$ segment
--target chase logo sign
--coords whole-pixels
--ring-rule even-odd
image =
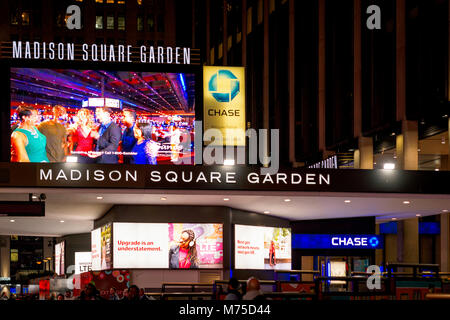
[[[245,146],[246,142],[246,137],[245,133],[246,127],[245,110],[246,112],[245,99],[246,86],[245,79],[245,67],[211,66],[203,66],[203,120],[204,130],[214,129],[220,131],[221,139],[214,136],[214,140],[206,144],[217,146]]]
[[[292,248],[297,249],[379,249],[383,248],[382,237],[375,235],[340,235],[318,234],[293,234],[293,243]]]
[[[240,91],[240,83],[238,79],[231,71],[227,70],[220,70],[212,76],[209,81],[208,85],[208,89],[211,95],[219,102],[231,102],[237,95]]]

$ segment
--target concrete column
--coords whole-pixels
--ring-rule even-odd
[[[10,236],[0,236],[0,273],[1,277],[10,277]]]
[[[354,119],[353,123],[354,125],[354,137],[358,137],[361,136],[362,130],[362,98],[361,75],[362,64],[361,59],[361,0],[354,0],[354,44],[353,48],[354,52],[354,91],[353,89],[354,115],[353,113]]]
[[[385,242],[384,246],[385,254],[385,263],[390,263],[397,262],[398,260],[398,233],[397,235],[393,234],[386,234],[385,237]]]
[[[263,0],[263,24],[264,36],[263,53],[264,57],[263,62],[263,129],[269,129],[269,87],[270,83],[269,72],[270,53],[269,48],[269,0]],[[268,154],[268,147],[267,143],[264,147],[263,153],[267,158]]]
[[[314,257],[312,256],[302,256],[301,261],[301,269],[304,270],[313,270],[314,268]],[[305,274],[303,275],[302,275],[300,280],[303,281],[313,281],[313,275],[311,274]]]
[[[449,221],[449,217],[450,217],[449,213],[442,213],[440,216],[440,222],[441,226],[440,235],[440,264],[441,272],[450,272],[450,261],[449,257],[450,241],[449,232],[450,234]]]
[[[352,168],[356,169],[360,169],[360,151],[361,150],[357,149],[354,152],[353,158],[354,160],[354,167]]]
[[[450,117],[448,117],[448,137],[447,135],[448,143],[447,142],[448,151],[445,159],[444,166],[442,162],[444,156],[441,156],[441,170],[450,170],[450,159],[449,161],[450,153]],[[449,73],[449,78],[448,82],[450,83],[450,70]],[[448,92],[448,93],[450,97],[450,89]],[[449,62],[449,68],[450,66],[450,60]],[[449,7],[450,9],[450,5],[449,3]],[[449,85],[450,87],[450,84]]]
[[[241,34],[242,54],[242,66],[247,66],[247,0],[242,0],[242,27]]]
[[[443,170],[448,171],[450,168],[450,162],[449,155],[441,155],[440,166],[440,168],[441,172]]]
[[[196,27],[195,23],[196,19],[195,11],[196,7],[196,0],[192,0],[191,2],[192,10],[192,15],[191,13],[192,19],[192,39],[191,46],[192,48],[196,48]]]
[[[418,222],[418,218],[412,218],[410,219],[406,219],[398,222],[397,247],[397,256],[399,262],[410,263],[419,263],[419,241]]]
[[[402,121],[402,129],[404,137],[404,170],[418,170],[418,121]]]
[[[396,107],[397,121],[401,121],[406,119],[406,59],[406,35],[405,12],[405,0],[396,0]]]
[[[361,169],[373,169],[373,138],[371,137],[364,137],[360,136],[358,140],[359,150],[359,158],[360,162],[359,167]]]
[[[222,45],[223,51],[223,65],[227,66],[228,46],[228,35],[227,31],[228,25],[227,12],[228,12],[227,8],[228,4],[227,0],[223,0],[223,47]]]
[[[295,9],[294,0],[289,0],[289,63],[288,61],[289,67],[289,160],[292,164],[296,162],[295,151],[295,86]]]
[[[210,65],[211,63],[211,54],[210,35],[210,27],[211,29],[210,22],[210,13],[211,15],[210,8],[210,0],[206,0],[206,5],[205,3],[206,11],[206,57],[206,61],[207,65]]]
[[[325,66],[326,58],[325,51],[326,41],[326,37],[325,22],[326,24],[325,0],[319,0],[318,5],[319,20],[318,33],[319,40],[318,43],[318,111],[318,128],[319,151],[326,153],[326,139],[325,132],[326,120],[325,116],[326,82],[326,71]]]

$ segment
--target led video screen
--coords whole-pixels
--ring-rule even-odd
[[[191,224],[169,223],[114,223],[113,227],[114,249],[113,261],[115,269],[123,268],[134,269],[132,268],[184,269],[223,268],[223,224]]]
[[[108,224],[100,228],[96,229],[91,232],[91,257],[92,255],[91,266],[92,270],[95,271],[107,270],[112,269],[112,231],[112,224]]]
[[[235,225],[235,269],[242,269],[269,270],[290,270],[292,261],[291,248],[291,228],[285,228],[263,227],[240,225]]]
[[[193,163],[194,152],[195,90],[195,74],[185,73],[177,73],[60,69],[10,68],[10,88],[11,162],[60,162],[128,164],[152,164]]]

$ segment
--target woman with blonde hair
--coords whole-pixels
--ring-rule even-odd
[[[93,123],[93,114],[89,109],[83,108],[77,112],[77,118],[75,126],[70,129],[70,149],[72,154],[77,155],[79,163],[95,163],[95,159],[90,157],[91,153],[95,150],[94,144],[96,135],[96,130]]]

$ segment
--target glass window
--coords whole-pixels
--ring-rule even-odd
[[[123,16],[118,16],[118,30],[125,30],[125,17]]]
[[[96,26],[95,24],[96,29],[103,29],[103,16],[96,16]]]
[[[13,10],[15,11],[11,12],[11,24],[14,25],[18,25],[19,21],[19,12],[17,10]]]
[[[118,0],[117,3],[118,4],[125,4],[125,0]]]
[[[137,19],[137,31],[143,31],[144,27],[143,17],[142,16],[138,16]]]
[[[30,14],[27,12],[23,12],[21,18],[22,16],[22,25],[28,26],[30,23]]]
[[[110,4],[114,4],[114,0],[106,0],[106,3]]]
[[[164,17],[161,13],[159,16],[158,14],[157,27],[157,31],[160,32],[164,32]]]
[[[107,16],[107,29],[111,30],[114,29],[114,16]]]
[[[96,3],[103,3],[103,0],[95,0]]]
[[[147,17],[148,32],[149,31],[154,31],[155,24],[154,17],[151,15]]]

